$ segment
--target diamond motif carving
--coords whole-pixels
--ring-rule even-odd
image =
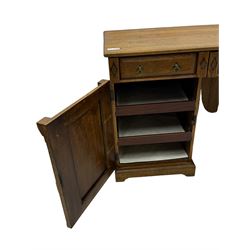
[[[208,63],[207,62],[205,58],[203,57],[202,61],[200,63],[200,67],[202,70],[206,69]]]
[[[110,71],[112,75],[112,76],[116,76],[117,72],[117,67],[113,61],[111,68],[110,67]]]
[[[211,63],[211,69],[212,71],[215,70],[215,69],[217,65],[217,61],[216,57],[214,57]]]

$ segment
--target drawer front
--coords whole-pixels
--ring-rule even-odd
[[[196,73],[196,53],[188,53],[186,54],[169,55],[155,56],[133,57],[125,58],[120,58],[120,75],[121,79],[145,78],[150,77],[159,77],[173,75],[192,74]]]

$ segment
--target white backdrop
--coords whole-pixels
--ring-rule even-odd
[[[192,0],[150,1],[96,1],[66,1],[60,0],[24,1],[0,0],[0,166],[1,170],[0,175],[0,249],[23,249],[28,250],[41,249],[150,249],[193,250],[250,249],[249,233],[250,229],[250,212],[249,115],[249,19],[249,9],[246,1],[196,1]],[[112,175],[82,216],[73,229],[67,229],[45,142],[36,127],[36,121],[45,116],[52,116],[95,87],[99,79],[108,78],[108,61],[103,56],[103,30],[220,23],[220,102],[219,111],[214,114],[207,113],[201,105],[199,112],[193,158],[197,166],[196,176],[188,178],[182,175],[127,179],[124,183],[116,183]]]

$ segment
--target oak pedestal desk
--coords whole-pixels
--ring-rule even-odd
[[[182,174],[192,177],[195,173],[195,165],[192,160],[192,152],[200,95],[205,109],[210,112],[216,112],[218,107],[218,51],[219,47],[218,34],[219,29],[218,25],[205,25],[199,26],[110,31],[104,32],[104,56],[108,57],[109,64],[110,80],[101,80],[94,90],[52,118],[42,118],[37,125],[47,144],[68,227],[72,227],[113,171],[115,170],[116,181],[123,181],[127,178],[132,177],[174,174]]]

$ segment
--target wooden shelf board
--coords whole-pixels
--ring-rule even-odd
[[[119,154],[120,163],[131,163],[138,162],[159,161],[177,159],[183,158],[187,158],[188,156],[186,152],[181,145],[182,144],[176,143],[171,143],[167,144],[156,144],[144,145],[126,146],[120,147]]]
[[[176,114],[156,114],[154,115],[145,115],[133,116],[123,117],[119,118],[118,123],[118,128],[119,138],[124,137],[132,136],[149,135],[157,134],[174,133],[185,132],[185,131],[181,125]]]

